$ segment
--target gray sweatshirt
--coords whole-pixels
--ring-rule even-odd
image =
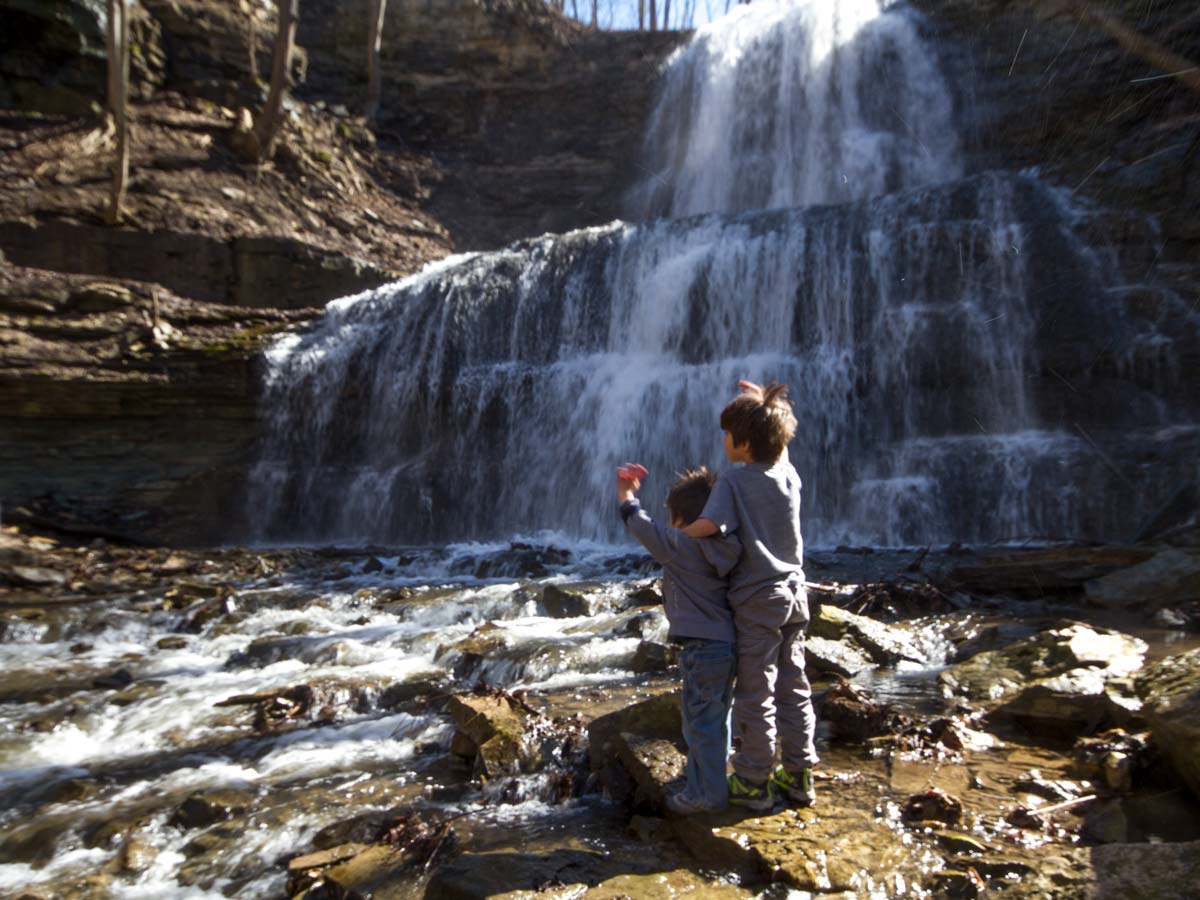
[[[744,548],[744,554],[730,577],[729,603],[735,607],[753,597],[787,582],[795,589],[805,580],[802,567],[803,543],[800,528],[800,503],[801,479],[789,461],[781,460],[773,464],[751,463],[722,473],[713,489],[701,516],[717,524],[722,535],[737,535]]]
[[[687,536],[677,529],[665,527],[651,519],[635,499],[622,504],[621,513],[628,530],[664,568],[663,586],[664,604],[671,638],[696,638],[734,643],[736,638],[733,616],[727,599],[728,577],[741,555],[741,545],[737,538],[727,535],[696,539]]]

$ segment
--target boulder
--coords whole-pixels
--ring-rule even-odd
[[[544,718],[506,693],[495,693],[458,695],[450,697],[447,709],[456,724],[459,733],[474,745],[476,772],[491,779],[501,775],[511,775],[536,768],[541,759],[540,744],[528,738],[530,729],[545,722]]]
[[[875,665],[866,653],[848,640],[833,640],[816,636],[806,638],[805,649],[806,669],[810,677],[831,674],[849,678]]]
[[[623,733],[633,734],[641,738],[666,740],[678,746],[682,745],[681,695],[677,690],[656,696],[592,720],[588,726],[591,766],[593,770],[601,770],[615,755],[614,739]]]
[[[834,641],[850,640],[876,663],[883,665],[893,665],[904,660],[925,665],[930,661],[918,645],[912,632],[902,627],[893,626],[823,603],[811,623],[809,631],[812,636]]]
[[[618,796],[614,789],[616,785],[629,785],[625,779],[605,781],[611,797],[618,802],[623,802],[642,813],[661,813],[670,786],[682,787],[687,758],[679,747],[669,740],[644,738],[630,733],[620,733],[613,741],[615,757],[632,782],[633,790],[631,795]]]
[[[1137,693],[1144,699],[1143,713],[1148,723],[1155,742],[1173,769],[1196,796],[1200,798],[1200,754],[1196,751],[1200,743],[1200,648],[1186,653],[1166,658],[1141,673],[1137,681]]]
[[[994,718],[1012,718],[1027,726],[1055,732],[1059,736],[1071,738],[1104,727],[1124,727],[1142,706],[1133,691],[1132,675],[1142,666],[1146,646],[1143,641],[1116,631],[1094,628],[1078,623],[1066,623],[999,650],[983,652],[940,673],[939,680],[947,698],[960,698],[984,706]]]
[[[501,626],[490,622],[479,626],[468,636],[454,643],[438,646],[434,656],[435,662],[442,662],[451,654],[455,654],[453,669],[455,678],[464,680],[476,675],[483,664],[509,645],[505,629]]]
[[[219,789],[194,793],[182,803],[171,820],[171,824],[187,829],[206,827],[234,816],[244,814],[254,803],[255,797],[251,792],[233,789]]]
[[[541,605],[546,615],[555,618],[570,618],[593,615],[602,610],[611,608],[615,605],[612,598],[603,593],[601,586],[591,583],[583,582],[571,584],[547,584],[542,592]]]
[[[1159,553],[1147,561],[1087,582],[1084,592],[1091,603],[1106,608],[1157,609],[1200,601],[1200,551],[1172,548]]]
[[[643,640],[639,644],[635,652],[631,665],[633,672],[644,673],[664,672],[678,662],[678,648],[672,645]]]

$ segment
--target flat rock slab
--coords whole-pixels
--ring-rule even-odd
[[[1015,719],[1026,725],[1074,735],[1103,726],[1124,726],[1142,705],[1133,691],[1132,677],[1142,666],[1147,645],[1139,639],[1114,631],[1068,622],[1001,649],[983,652],[939,674],[939,681],[947,697],[962,698],[981,705],[994,716]]]
[[[949,574],[949,582],[972,592],[1014,594],[1041,597],[1057,593],[1078,591],[1090,580],[1142,563],[1155,554],[1153,548],[1105,546],[1101,547],[1074,547],[1056,548],[980,559],[975,564],[952,569]]]
[[[728,866],[750,877],[783,882],[799,890],[823,893],[852,891],[855,896],[906,897],[907,886],[918,882],[925,853],[921,847],[906,840],[904,834],[878,821],[871,811],[840,806],[837,802],[818,802],[818,807],[807,809],[788,809],[773,815],[746,817],[746,812],[735,808],[720,814],[674,819],[673,827],[685,845],[705,864]]]
[[[894,665],[902,660],[923,664],[931,662],[924,651],[919,647],[913,633],[905,628],[891,625],[832,606],[823,604],[810,624],[810,632],[813,636],[835,641],[847,641],[866,655],[874,662],[881,665]]]

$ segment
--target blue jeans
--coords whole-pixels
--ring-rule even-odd
[[[729,750],[729,720],[737,658],[735,645],[728,642],[689,638],[684,638],[680,658],[682,677],[682,728],[688,751],[685,794],[688,798],[704,806],[716,809],[724,808],[728,802],[726,767]]]

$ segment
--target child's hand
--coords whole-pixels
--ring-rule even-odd
[[[763,390],[761,386],[756,383],[746,380],[740,380],[738,383],[738,388],[742,393],[761,394]]]
[[[635,492],[640,486],[641,480],[648,475],[648,471],[645,467],[635,463],[628,463],[618,467],[616,471],[617,479],[617,491],[619,500],[623,503],[634,498]]]

